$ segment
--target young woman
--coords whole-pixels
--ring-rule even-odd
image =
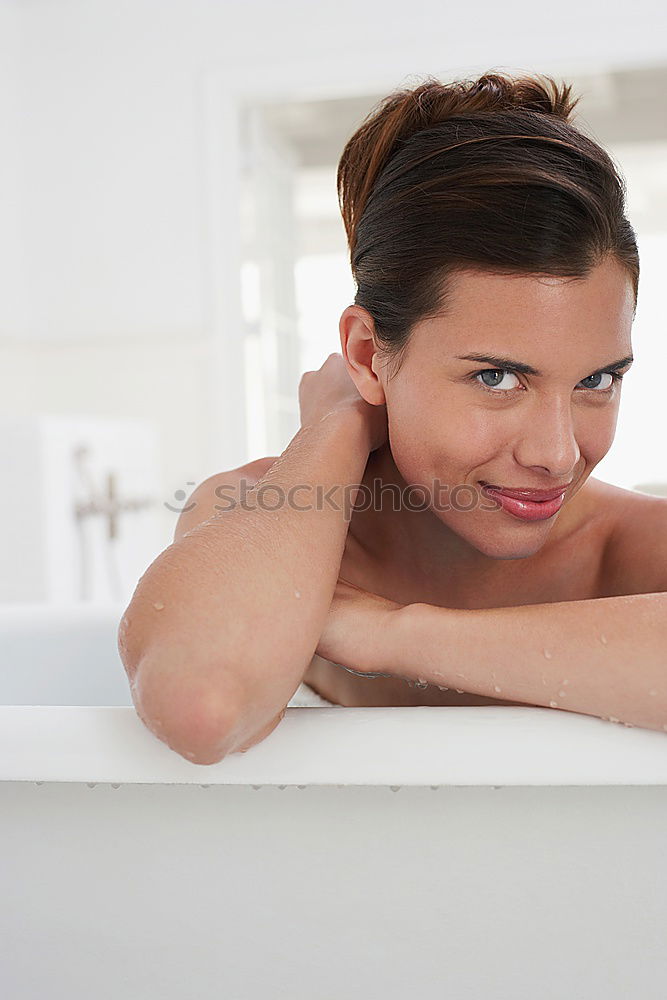
[[[434,80],[388,95],[348,141],[338,168],[338,189],[358,294],[340,318],[341,350],[299,383],[301,428],[284,452],[210,478],[195,490],[179,520],[174,542],[142,576],[119,629],[119,644],[140,716],[161,739],[192,760],[206,764],[253,745],[274,729],[302,680],[326,700],[346,706],[522,704],[557,708],[667,731],[667,499],[616,488],[590,476],[613,442],[623,378],[632,363],[631,331],[637,300],[639,265],[635,235],[624,213],[624,185],[607,153],[572,124],[571,88],[544,77],[514,79],[489,72],[475,81],[445,84]]]

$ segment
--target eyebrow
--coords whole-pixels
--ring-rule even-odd
[[[456,357],[461,360],[469,360],[479,362],[488,362],[495,368],[511,369],[520,373],[538,377],[542,377],[543,373],[539,370],[528,364],[505,357],[489,356],[474,353]],[[616,371],[633,363],[634,357],[631,355],[604,366],[590,374],[597,374],[607,372]]]

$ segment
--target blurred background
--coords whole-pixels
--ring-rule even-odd
[[[0,0],[0,453],[5,485],[0,498],[0,604],[127,604],[142,572],[172,540],[177,517],[195,486],[210,475],[259,457],[280,454],[300,427],[297,388],[302,371],[319,368],[330,352],[340,350],[338,316],[355,297],[335,187],[336,166],[346,140],[380,98],[431,73],[444,81],[489,71],[543,72],[570,80],[580,98],[577,123],[609,150],[627,181],[629,217],[638,236],[641,264],[639,305],[633,333],[634,367],[626,378],[615,444],[594,475],[619,486],[667,493],[664,278],[667,267],[667,25],[663,7],[639,0],[630,7],[601,0],[543,11],[526,2],[451,6],[435,0],[414,0],[409,6],[365,0],[324,5],[298,0],[242,0]]]

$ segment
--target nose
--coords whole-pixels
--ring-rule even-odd
[[[522,415],[522,425],[515,451],[515,460],[523,467],[547,470],[551,477],[559,481],[566,480],[574,469],[581,456],[577,441],[570,399],[557,394],[536,402],[536,407],[529,415],[526,410]]]

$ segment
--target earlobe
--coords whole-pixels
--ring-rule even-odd
[[[373,405],[380,405],[386,403],[386,399],[382,381],[377,372],[375,366],[377,354],[371,359],[370,368],[372,375],[368,372],[363,380],[363,386],[358,384],[358,390],[367,402]]]
[[[365,401],[373,405],[385,404],[385,396],[382,382],[375,370],[374,365],[375,357],[372,357],[369,363],[357,360],[352,363],[354,370],[352,378],[359,393]]]

